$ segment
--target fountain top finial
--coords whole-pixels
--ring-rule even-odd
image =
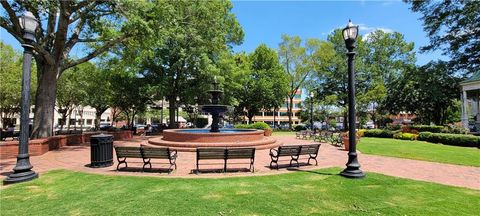
[[[217,78],[218,77],[214,76],[214,80],[213,85],[214,89],[213,87],[214,90],[218,90],[218,88],[219,82],[218,84]]]

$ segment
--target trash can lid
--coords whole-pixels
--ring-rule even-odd
[[[113,137],[113,135],[107,134],[102,134],[104,133],[96,135],[91,136],[91,138],[100,138],[109,137]]]

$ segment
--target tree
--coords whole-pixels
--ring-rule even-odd
[[[11,46],[4,43],[0,40],[0,75],[1,79],[0,84],[0,120],[4,126],[10,123],[8,119],[13,118],[15,114],[20,112],[21,93],[22,65],[22,55],[15,51]],[[31,89],[35,89],[36,83],[36,70],[33,68],[31,71]],[[35,91],[31,91],[31,99],[35,95]]]
[[[365,47],[367,50],[364,60],[366,69],[368,71],[367,76],[363,85],[366,91],[362,94],[358,95],[358,110],[369,115],[375,125],[377,120],[386,114],[386,110],[377,109],[382,107],[386,97],[387,88],[389,88],[392,82],[398,78],[404,72],[410,70],[415,67],[415,59],[414,43],[405,41],[404,37],[401,33],[395,32],[390,33],[378,30],[369,34],[365,39]]]
[[[34,58],[36,62],[38,83],[35,104],[35,118],[32,136],[38,138],[52,136],[53,114],[56,98],[56,89],[57,81],[65,70],[90,60],[107,51],[112,47],[132,37],[147,34],[152,32],[148,27],[148,19],[141,19],[140,16],[152,16],[148,6],[156,3],[148,1],[92,1],[88,0],[76,1],[28,1],[17,0],[13,1],[0,1],[5,12],[0,18],[0,25],[21,43],[25,42],[22,37],[22,30],[18,19],[24,10],[31,11],[39,21],[40,25],[35,34],[34,51]],[[75,59],[70,56],[71,51],[78,44],[87,50],[85,56]],[[155,28],[159,27],[158,22]]]
[[[240,79],[241,88],[237,92],[237,97],[240,101],[239,105],[240,109],[247,110],[247,116],[249,120],[251,124],[256,113],[262,110],[269,110],[274,108],[278,108],[279,104],[283,103],[286,93],[287,95],[288,88],[287,77],[280,64],[275,50],[268,48],[265,44],[261,44],[248,57],[248,61],[249,69]]]
[[[452,110],[458,110],[458,103],[454,102],[458,99],[458,93],[460,78],[455,76],[448,66],[446,62],[437,61],[439,62],[431,62],[415,70],[408,71],[395,81],[392,88],[388,90],[385,106],[389,108],[391,112],[397,113],[401,111],[406,111],[417,115],[417,121],[426,124],[434,123],[438,125],[444,124],[452,114]]]
[[[320,98],[327,99],[342,110],[344,119],[343,124],[345,130],[348,124],[347,119],[348,94],[347,83],[347,60],[345,43],[340,29],[338,29],[328,36],[327,41],[323,41],[315,43],[311,43],[311,58],[315,60],[312,67],[315,72],[313,80],[317,93],[315,98]],[[366,52],[365,44],[360,35],[357,39],[356,48],[357,55],[355,56],[356,60],[354,60],[356,77],[356,96],[360,95],[364,93],[366,88],[365,82],[366,83],[368,71],[365,70],[364,59]]]
[[[124,58],[131,58],[130,61],[140,65],[140,74],[150,81],[150,85],[158,90],[156,94],[157,99],[165,96],[169,103],[169,117],[170,127],[175,127],[175,110],[177,105],[176,98],[180,97],[180,102],[185,104],[193,101],[194,95],[206,91],[213,78],[212,70],[216,70],[213,65],[221,53],[229,49],[230,44],[240,44],[243,39],[243,32],[233,13],[231,13],[232,5],[229,1],[184,1],[165,1],[160,7],[169,8],[163,12],[164,17],[171,18],[171,22],[166,23],[165,30],[151,37],[134,47],[127,47],[124,51]],[[160,25],[165,21],[161,19],[153,19]]]
[[[87,62],[69,69],[64,72],[63,76],[59,78],[57,85],[57,98],[56,103],[58,108],[57,110],[62,116],[62,122],[60,128],[62,131],[64,123],[68,125],[68,130],[70,127],[70,122],[67,123],[67,116],[71,116],[72,111],[78,106],[83,104],[86,96],[85,89],[83,88],[85,80],[82,78],[87,77],[83,74],[87,74],[91,71],[92,67],[86,66],[92,64]]]
[[[292,129],[292,121],[293,99],[299,90],[303,85],[305,81],[309,75],[311,71],[308,65],[308,59],[306,53],[306,48],[301,46],[301,40],[299,36],[294,36],[282,35],[282,41],[279,46],[278,54],[281,62],[285,70],[289,84],[289,90],[287,94],[287,97],[289,101],[287,109],[289,121],[289,128]]]
[[[444,54],[452,57],[448,64],[456,70],[465,70],[470,73],[475,72],[480,70],[480,40],[478,40],[480,33],[480,4],[476,1],[422,1],[404,0],[411,5],[411,10],[415,12],[421,13],[425,31],[430,39],[430,44],[426,46],[422,47],[422,51],[442,50]]]

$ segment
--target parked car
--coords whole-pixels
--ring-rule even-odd
[[[99,124],[99,129],[102,130],[107,130],[111,128],[112,127],[111,124],[106,122],[103,122]]]

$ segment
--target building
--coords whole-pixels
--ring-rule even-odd
[[[82,109],[78,108],[73,110],[70,116],[67,116],[66,122],[63,122],[62,118],[62,114],[58,112],[58,107],[55,107],[54,116],[54,122],[52,130],[59,130],[62,124],[64,129],[70,127],[71,130],[76,129],[80,130],[83,125],[84,131],[94,127],[95,125],[96,112],[94,108],[87,106]],[[9,124],[13,124],[16,130],[19,130],[20,124],[20,113],[13,114],[13,118],[3,119],[0,120],[0,128],[4,128]],[[101,123],[105,122],[111,124],[111,110],[107,109],[101,116]],[[34,116],[34,107],[33,105],[30,111],[30,120],[33,124]]]
[[[273,110],[265,110],[258,113],[253,117],[253,121],[256,122],[264,122],[268,124],[273,126],[273,122],[275,121],[277,126],[278,125],[288,125],[289,121],[288,114],[288,105],[289,99],[287,98],[282,106],[274,114]],[[299,117],[299,113],[301,110],[300,105],[302,102],[301,96],[303,91],[299,90],[296,93],[295,97],[293,99],[292,120],[293,124],[299,124],[301,123],[301,119]],[[248,120],[248,118],[244,119]]]
[[[473,131],[480,131],[480,108],[479,104],[480,98],[480,71],[477,71],[468,79],[460,83],[462,92],[461,94],[462,104],[462,124],[464,128],[469,129]]]

